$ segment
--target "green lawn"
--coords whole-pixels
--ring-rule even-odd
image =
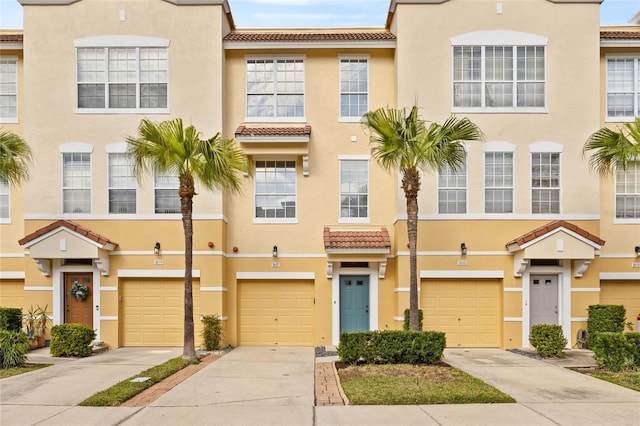
[[[47,367],[51,366],[53,364],[29,364],[22,367],[17,367],[5,369],[0,369],[0,379],[9,377],[25,373]]]
[[[361,365],[339,366],[338,372],[343,390],[352,405],[409,405],[432,404],[501,403],[511,403],[516,401],[508,395],[460,370],[456,369],[445,364],[431,365],[387,364],[383,365]]]
[[[180,370],[191,364],[191,362],[183,359],[181,357],[177,357],[157,366],[148,369],[135,376],[128,378],[105,390],[99,392],[81,402],[79,405],[84,406],[117,406],[140,393],[146,389],[168,377]],[[131,382],[131,380],[140,377],[149,377],[149,380],[142,382]]]
[[[625,387],[635,390],[640,392],[640,371],[609,372],[602,370],[593,370],[575,369],[575,370],[593,377],[613,383]]]

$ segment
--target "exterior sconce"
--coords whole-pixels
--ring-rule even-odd
[[[460,246],[461,255],[464,256],[468,255],[467,254],[467,247],[465,243],[466,242],[462,242]]]
[[[153,248],[155,256],[156,254],[157,256],[160,252],[160,250],[161,246],[160,243],[156,241]]]
[[[640,245],[636,246],[635,247],[635,253],[637,257],[640,257]]]
[[[272,256],[275,258],[279,257],[278,256],[278,249],[277,245],[274,245],[272,251]]]

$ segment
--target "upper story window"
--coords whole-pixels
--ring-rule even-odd
[[[155,205],[154,212],[157,214],[164,214],[181,213],[181,206],[179,194],[179,179],[177,173],[173,172],[164,172],[164,173],[156,171],[154,174],[154,193]]]
[[[532,163],[531,176],[531,195],[532,213],[536,214],[553,213],[560,213],[560,153],[538,152],[533,152],[531,159]]]
[[[484,174],[485,190],[485,213],[513,213],[514,176],[513,163],[513,152],[485,152],[485,170]]]
[[[616,181],[615,185],[616,199],[615,214],[617,219],[640,219],[640,161],[636,161],[631,163],[626,171],[616,170]]]
[[[368,191],[369,183],[369,163],[368,159],[340,159],[340,217],[341,221],[348,222],[365,220],[369,218],[369,195]]]
[[[455,171],[448,166],[439,169],[438,180],[438,213],[443,214],[461,214],[467,212],[467,168],[466,161]]]
[[[8,181],[4,179],[0,179],[0,220],[6,220],[10,219],[10,211],[9,207],[10,197],[10,191]]]
[[[76,40],[77,74],[77,112],[86,112],[114,111],[121,112],[166,112],[168,105],[168,41],[149,37],[125,36],[101,36]]]
[[[342,58],[340,61],[340,118],[346,121],[359,121],[362,116],[368,111],[368,58]]]
[[[296,192],[296,182],[297,178],[295,161],[256,161],[254,178],[255,182],[255,218],[259,220],[274,221],[289,221],[296,218],[296,201],[297,197]]]
[[[606,105],[607,119],[614,121],[617,120],[631,120],[640,115],[640,58],[630,58],[608,58],[606,64]]]
[[[508,31],[479,31],[452,38],[453,54],[453,111],[536,112],[544,111],[546,106],[546,68],[545,64],[546,38],[531,34]]]
[[[62,154],[62,183],[63,213],[91,213],[91,153],[78,152],[72,153],[67,152]]]
[[[304,119],[305,112],[304,107],[305,75],[304,60],[300,58],[264,59],[246,59],[247,120],[300,121]]]
[[[11,57],[0,57],[0,123],[15,123],[18,121],[17,110],[17,58]]]
[[[136,178],[133,172],[133,168],[125,153],[108,153],[108,203],[109,213],[114,214],[132,214],[136,213]]]

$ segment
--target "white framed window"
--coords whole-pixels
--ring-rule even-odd
[[[532,213],[537,214],[560,213],[560,153],[540,152],[531,152],[531,197]]]
[[[168,107],[168,49],[164,47],[77,47],[77,107],[79,111],[97,111],[104,110],[125,112],[130,111],[141,111],[164,112]]]
[[[17,87],[18,83],[17,68],[17,57],[0,57],[0,123],[18,123],[17,98]]]
[[[607,120],[612,121],[619,121],[632,120],[640,114],[640,58],[626,57],[608,57],[606,63],[606,108]]]
[[[485,186],[484,195],[485,213],[513,213],[514,179],[514,165],[512,152],[485,152],[484,157],[485,161],[484,166],[484,182]]]
[[[438,213],[443,214],[462,214],[467,212],[467,163],[465,158],[464,163],[455,171],[448,166],[439,169],[438,178]]]
[[[368,111],[368,93],[369,89],[368,84],[368,72],[369,62],[367,58],[346,58],[340,58],[340,119],[346,121],[359,121],[362,116]]]
[[[616,170],[615,178],[615,215],[616,219],[625,219],[640,220],[640,161],[636,161],[631,163],[626,171]]]
[[[110,214],[136,214],[136,201],[137,189],[136,178],[134,174],[132,165],[125,153],[108,153],[108,206]]]
[[[350,222],[367,221],[369,217],[369,161],[366,159],[340,159],[340,222]]]
[[[6,179],[0,179],[0,221],[7,222],[10,218],[10,187]]]
[[[545,107],[546,90],[545,73],[545,46],[453,46],[453,108],[470,109],[480,109],[510,111],[518,111],[522,109],[540,109]]]
[[[181,213],[181,206],[179,194],[179,180],[177,172],[167,171],[169,172],[162,172],[156,171],[154,174],[154,197],[155,203],[154,212],[157,214],[170,214]]]
[[[91,153],[62,153],[62,160],[63,161],[62,170],[63,213],[69,213],[82,214],[91,213]]]
[[[255,173],[254,177],[255,185],[255,219],[258,221],[262,220],[269,221],[284,221],[297,219],[297,180],[296,163],[292,160],[261,160],[255,162]]]
[[[248,119],[261,120],[285,119],[289,121],[300,121],[304,119],[305,111],[305,64],[303,58],[247,58],[246,63],[246,113]]]

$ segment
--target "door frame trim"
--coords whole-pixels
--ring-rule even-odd
[[[530,301],[531,299],[530,291],[531,275],[556,275],[558,278],[558,321],[562,328],[564,337],[567,339],[568,348],[571,341],[571,284],[572,280],[571,271],[571,260],[561,260],[561,266],[555,266],[551,267],[545,266],[527,268],[524,272],[522,278],[523,291],[522,292],[522,348],[530,348],[529,338],[531,323]]]
[[[342,268],[338,266],[339,262],[335,262],[332,277],[332,328],[331,345],[338,345],[340,336],[340,276],[369,276],[369,329],[372,331],[378,330],[379,305],[378,298],[379,279],[378,276],[378,262],[369,262],[369,268]]]
[[[64,278],[64,273],[83,273],[87,272],[92,273],[93,287],[93,304],[96,305],[92,307],[93,317],[93,328],[96,332],[96,342],[101,340],[100,308],[101,304],[100,297],[101,273],[92,265],[75,265],[61,266],[61,259],[52,259],[53,297],[53,324],[64,324],[64,302],[65,298],[64,291],[65,291]],[[94,309],[97,305],[98,309]]]

